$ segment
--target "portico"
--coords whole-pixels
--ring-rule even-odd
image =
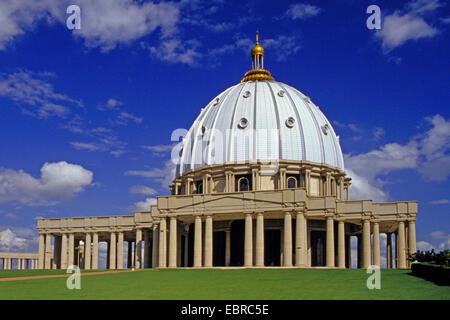
[[[69,263],[78,264],[85,269],[98,269],[98,254],[99,242],[107,243],[107,269],[120,269],[128,267],[143,268],[155,267],[164,268],[186,267],[207,268],[222,266],[264,267],[268,265],[287,267],[309,267],[320,266],[344,268],[351,267],[350,237],[359,237],[358,248],[362,253],[357,264],[363,268],[373,265],[380,265],[380,234],[385,233],[387,238],[386,255],[388,268],[394,267],[392,234],[396,235],[396,267],[405,269],[409,265],[406,259],[408,253],[415,252],[415,241],[406,241],[415,238],[415,222],[418,202],[374,203],[370,200],[358,201],[336,200],[335,196],[309,197],[303,188],[283,190],[238,192],[217,194],[167,196],[158,198],[158,203],[147,212],[137,212],[131,216],[124,216],[54,219],[38,219],[38,229],[40,233],[39,262],[39,269],[66,268]],[[274,248],[265,237],[272,237],[278,235],[279,248]],[[124,255],[124,242],[128,242],[128,254]],[[54,251],[50,251],[52,239]]]

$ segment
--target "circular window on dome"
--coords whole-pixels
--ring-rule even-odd
[[[246,98],[250,97],[251,93],[250,91],[245,91],[243,95],[244,98]]]
[[[321,128],[324,134],[327,135],[328,133],[329,128],[328,124],[326,124],[321,127]]]
[[[303,98],[305,102],[310,103],[311,103],[311,100],[309,96],[306,96]]]
[[[202,126],[201,130],[202,134],[203,135],[204,135],[207,129],[205,126]]]
[[[221,99],[217,97],[214,102],[214,105],[217,105],[219,102],[220,100]]]
[[[285,93],[285,91],[284,90],[280,90],[278,93],[278,96],[283,97],[284,97]]]
[[[248,120],[245,118],[241,118],[239,122],[238,127],[242,129],[246,128],[248,124]]]
[[[292,128],[294,126],[295,120],[293,117],[289,117],[285,122],[286,126],[290,128]]]

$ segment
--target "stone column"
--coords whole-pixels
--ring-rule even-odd
[[[75,234],[71,233],[69,235],[68,253],[68,267],[74,265],[74,235]]]
[[[67,243],[67,234],[63,233],[62,235],[61,246],[61,254],[60,252],[61,260],[61,269],[67,269],[68,258]]]
[[[406,264],[405,239],[405,228],[404,221],[399,221],[398,226],[398,245],[397,249],[398,261],[398,268],[402,269],[406,268]]]
[[[409,238],[409,254],[413,254],[416,253],[417,249],[416,248],[416,233],[415,222],[414,220],[410,220],[408,224],[409,224],[408,232]]]
[[[111,232],[110,237],[110,241],[109,260],[109,269],[116,269],[116,234],[115,232]]]
[[[120,231],[119,233],[118,231],[117,252],[117,269],[123,269],[124,263],[124,235],[122,231]]]
[[[297,212],[296,219],[296,252],[295,256],[296,260],[295,266],[306,266],[306,250],[307,250],[306,246],[305,221],[304,212]]]
[[[345,268],[345,224],[342,220],[338,222],[338,267],[341,268]]]
[[[135,267],[136,269],[140,269],[141,268],[142,258],[142,229],[138,228],[137,230],[136,228],[135,250]]]
[[[371,251],[370,230],[370,221],[366,218],[363,222],[363,233],[362,237],[363,249],[363,255],[362,268],[367,268],[370,266],[371,262]]]
[[[38,268],[40,269],[44,269],[45,253],[45,235],[43,234],[39,234],[39,259],[38,264],[39,264]]]
[[[387,239],[386,251],[387,264],[387,268],[393,268],[392,251],[392,233],[386,233]]]
[[[244,253],[244,266],[248,267],[253,266],[253,232],[252,219],[252,215],[248,213],[245,216],[245,232]]]
[[[45,237],[45,269],[51,269],[52,248],[51,247],[51,234],[46,234]]]
[[[212,215],[207,215],[205,221],[205,249],[204,247],[205,253],[204,251],[205,257],[205,267],[209,267],[209,268],[213,266],[213,222]]]
[[[150,254],[150,241],[149,230],[145,229],[144,229],[143,233],[144,237],[144,258],[143,256],[144,264],[144,268],[149,268],[150,266],[150,259],[151,255]]]
[[[161,268],[166,268],[167,266],[166,245],[167,238],[166,223],[166,218],[161,218],[159,228],[160,229],[159,236],[159,255],[158,260],[160,269]]]
[[[88,233],[86,233],[84,249],[85,249],[85,262],[84,267],[86,270],[90,270],[91,268],[91,235],[88,231]]]
[[[93,241],[91,256],[92,256],[91,269],[95,269],[94,270],[98,269],[98,233],[96,232],[94,232],[92,238],[93,238],[92,243]]]
[[[292,266],[292,218],[291,213],[287,212],[285,212],[284,217],[284,226],[283,257],[283,266]]]
[[[380,241],[379,228],[379,224],[378,222],[374,222],[373,227],[373,265],[375,265],[381,267],[380,260]]]
[[[202,224],[201,217],[196,215],[195,219],[194,250],[194,267],[201,267],[202,265]]]
[[[326,266],[329,267],[335,267],[335,259],[334,238],[334,220],[332,216],[328,216],[326,222]]]
[[[170,221],[169,240],[169,265],[167,265],[171,268],[175,268],[177,265],[177,221],[176,217],[170,217]]]
[[[347,266],[350,270],[352,267],[352,251],[351,240],[351,236],[347,236],[347,245],[346,249],[347,261]]]
[[[230,266],[231,256],[231,231],[230,229],[226,229],[225,232],[225,266]]]
[[[182,239],[183,229],[183,225],[181,222],[177,222],[177,266],[180,267],[182,266]]]
[[[158,267],[159,263],[158,261],[159,255],[159,240],[160,236],[159,235],[160,231],[159,230],[159,226],[156,224],[154,224],[153,227],[153,234],[152,253],[152,268],[154,268]]]
[[[256,258],[255,265],[258,267],[263,267],[264,265],[264,217],[263,213],[257,213],[256,220]]]

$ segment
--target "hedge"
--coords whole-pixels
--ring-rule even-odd
[[[450,286],[450,268],[437,265],[422,263],[413,263],[411,266],[412,274],[415,276],[420,277],[433,282],[439,285]]]

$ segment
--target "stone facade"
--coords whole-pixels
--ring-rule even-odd
[[[350,179],[338,168],[301,161],[280,161],[275,175],[265,175],[267,169],[264,164],[230,164],[219,166],[208,166],[187,172],[171,185],[172,195],[157,197],[157,204],[145,212],[136,212],[132,215],[124,216],[48,219],[39,219],[37,225],[39,233],[39,269],[64,268],[75,263],[86,269],[98,269],[98,242],[107,242],[107,268],[111,269],[156,267],[163,268],[189,267],[204,268],[227,266],[262,267],[266,266],[301,267],[324,266],[328,267],[349,268],[352,260],[351,237],[358,237],[357,263],[360,268],[381,264],[380,234],[385,233],[387,237],[386,253],[387,267],[408,268],[407,255],[416,251],[415,226],[418,205],[416,201],[376,203],[370,200],[350,201]],[[125,241],[128,246],[128,255],[124,256]]]

